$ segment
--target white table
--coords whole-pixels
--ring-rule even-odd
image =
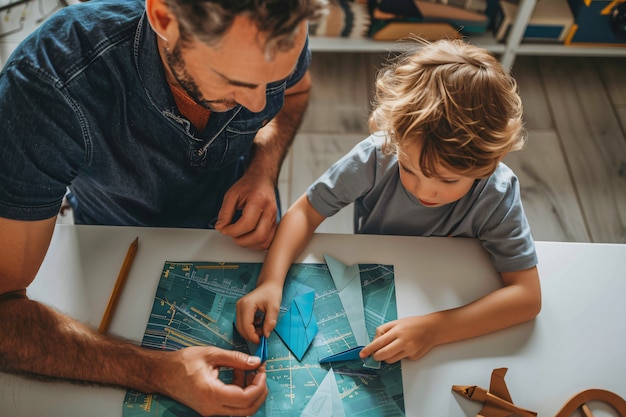
[[[402,366],[407,416],[475,416],[481,406],[451,392],[451,385],[479,385],[488,389],[491,370],[501,367],[509,368],[506,380],[514,402],[545,417],[552,417],[569,397],[587,388],[604,388],[626,398],[626,306],[626,245],[537,242],[543,293],[543,310],[535,321],[476,339],[438,347],[418,361],[404,361]],[[240,248],[217,232],[201,230],[58,225],[42,268],[28,292],[31,296],[97,327],[129,245],[139,235],[139,249],[109,332],[141,342],[164,261],[224,261],[261,262],[265,254]],[[498,287],[499,279],[477,241],[468,239],[317,234],[296,262],[323,262],[323,253],[328,253],[345,263],[381,263],[394,265],[399,317],[426,313],[467,303]],[[123,389],[78,386],[66,383],[46,383],[0,373],[0,417],[47,417],[122,416]],[[594,406],[595,417],[614,415],[608,407]]]

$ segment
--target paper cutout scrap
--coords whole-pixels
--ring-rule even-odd
[[[325,417],[329,416],[336,417],[346,417],[337,383],[332,369],[330,369],[303,411],[299,417]]]
[[[452,391],[456,392],[471,400],[476,401],[483,402],[484,406],[480,411],[477,416],[486,417],[507,417],[511,416],[530,417],[536,417],[537,413],[514,405],[507,387],[504,377],[508,368],[496,368],[492,372],[489,390],[476,386],[452,385]]]
[[[298,295],[293,299],[289,308],[278,322],[274,330],[300,362],[318,331],[316,318],[313,312],[313,308],[315,296],[315,292],[312,290],[302,294]]]
[[[268,342],[266,337],[265,336],[261,336],[259,345],[254,355],[255,356],[259,357],[261,360],[261,364],[262,364],[267,361],[268,357]]]
[[[512,401],[504,379],[508,368],[497,368],[492,371],[489,391],[477,386],[469,386],[453,385],[452,390],[471,400],[483,402],[484,406],[477,415],[477,417],[508,417],[515,416],[528,417],[537,416],[537,413],[515,406]],[[606,403],[616,411],[620,417],[626,417],[626,401],[618,395],[610,391],[592,388],[580,392],[569,399],[555,415],[555,417],[571,417],[575,411],[579,410],[586,416],[592,416],[591,411],[586,403],[593,401],[598,401]]]

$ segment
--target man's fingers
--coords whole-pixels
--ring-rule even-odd
[[[212,355],[211,362],[216,365],[234,368],[234,369],[251,370],[257,369],[261,365],[260,358],[237,351],[223,350],[216,350]]]
[[[227,193],[223,201],[220,211],[219,211],[217,220],[214,226],[216,230],[221,230],[231,224],[232,220],[235,215],[236,207],[237,209],[238,199],[230,197],[228,193]]]
[[[236,222],[228,224],[224,224],[221,231],[224,234],[231,237],[238,238],[255,231],[257,228],[259,223],[263,217],[265,209],[257,205],[253,205],[249,203],[244,208],[241,216]]]
[[[234,240],[239,246],[259,250],[267,249],[273,240],[277,227],[276,218],[274,214],[273,216],[267,215],[263,215],[257,224],[255,230],[240,236],[233,237]]]
[[[220,414],[238,416],[242,416],[251,415],[255,413],[265,400],[267,394],[266,375],[263,371],[256,373],[248,386],[243,388],[235,384],[224,384],[219,387],[217,393],[222,403],[221,408],[218,412]]]

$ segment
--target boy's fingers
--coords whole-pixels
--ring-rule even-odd
[[[260,340],[258,334],[257,336],[255,325],[254,326],[255,313],[250,310],[243,310],[237,312],[236,323],[238,329],[241,333],[244,338],[258,344]]]
[[[388,344],[390,342],[389,337],[385,337],[384,333],[379,334],[377,329],[377,335],[373,341],[362,349],[359,355],[362,358],[366,358],[373,355]],[[375,360],[380,360],[379,358]]]
[[[268,308],[265,314],[265,318],[263,326],[263,334],[267,337],[269,337],[271,332],[273,331],[276,326],[279,309],[272,308]]]

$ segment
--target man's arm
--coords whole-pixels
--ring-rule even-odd
[[[98,335],[86,326],[67,317],[44,305],[28,299],[25,295],[27,286],[33,281],[46,254],[55,225],[55,218],[39,221],[19,221],[0,218],[0,234],[5,240],[0,250],[0,298],[0,315],[7,321],[3,327],[3,336],[0,340],[0,369],[11,372],[20,372],[76,380],[86,380],[105,383],[134,385],[132,381],[119,380],[119,370],[113,369],[114,362],[106,360],[91,360],[101,353],[103,357],[121,349],[125,345],[111,346],[114,342]],[[89,345],[98,345],[102,352],[94,352],[91,359],[87,355]],[[131,357],[133,346],[124,348]]]
[[[233,238],[238,245],[258,249],[266,249],[273,239],[276,229],[277,210],[275,189],[283,160],[294,139],[302,120],[308,104],[311,81],[308,71],[299,82],[286,91],[284,106],[274,119],[257,132],[254,142],[254,156],[244,176],[226,194],[216,225],[216,229]],[[243,210],[241,218],[235,224],[229,224],[237,209]]]
[[[173,352],[167,352],[148,350],[124,341],[98,334],[94,329],[25,296],[27,287],[34,279],[46,253],[55,225],[55,219],[27,222],[0,218],[0,235],[4,240],[0,248],[0,315],[3,319],[2,336],[0,340],[0,370],[8,372],[134,388],[143,392],[160,392],[186,404],[202,414],[252,415],[263,402],[267,393],[264,372],[257,372],[246,388],[235,385],[225,385],[218,380],[218,373],[221,365],[241,370],[256,369],[260,364],[258,360],[242,353],[209,347],[188,348]]]
[[[291,145],[300,126],[309,101],[309,93],[311,86],[311,79],[308,71],[300,81],[285,92],[284,106],[274,119],[259,131],[254,141],[255,156],[247,171],[254,174],[266,176],[272,179],[275,185],[277,183],[281,165],[284,158]]]

